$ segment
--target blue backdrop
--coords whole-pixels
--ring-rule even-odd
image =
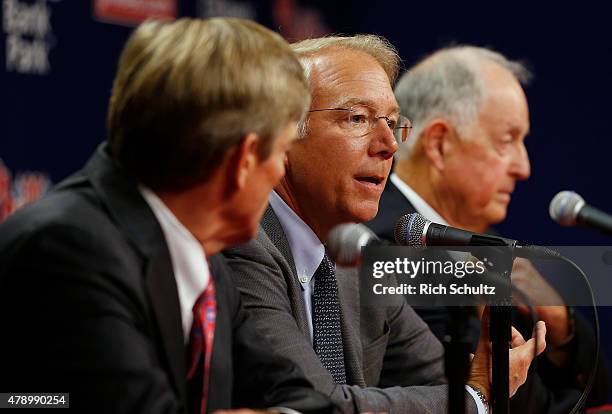
[[[612,52],[609,40],[612,28],[603,16],[576,16],[554,17],[531,16],[421,15],[399,0],[376,6],[364,1],[337,2],[282,0],[253,1],[209,0],[177,1],[177,16],[231,14],[255,18],[294,40],[307,34],[368,32],[385,36],[398,48],[406,68],[437,48],[454,43],[467,43],[492,47],[511,58],[524,60],[536,75],[526,91],[531,111],[531,133],[526,142],[532,163],[532,177],[517,186],[507,220],[497,228],[505,236],[547,245],[612,244],[612,239],[586,230],[561,228],[548,218],[548,202],[561,189],[574,189],[593,205],[612,212],[612,194],[610,190],[612,142],[610,136],[609,100],[612,93]],[[0,158],[11,172],[13,180],[28,171],[42,171],[55,183],[80,167],[105,135],[105,113],[118,53],[130,30],[129,26],[99,21],[93,17],[93,2],[60,0],[3,0],[2,37],[0,44]],[[603,333],[608,355],[612,355],[612,311],[601,307]],[[2,200],[2,175],[0,170],[0,204]]]

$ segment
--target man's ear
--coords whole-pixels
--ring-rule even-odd
[[[448,151],[448,145],[452,129],[449,123],[443,119],[433,119],[427,126],[421,134],[421,144],[425,155],[431,164],[438,170],[443,170],[444,166],[445,152]]]
[[[259,137],[256,133],[248,133],[237,146],[232,165],[232,180],[237,189],[241,189],[246,186],[249,177],[258,165],[260,161],[258,153],[259,145],[261,145]]]

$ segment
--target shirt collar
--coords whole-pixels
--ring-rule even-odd
[[[417,193],[406,183],[402,180],[394,172],[390,176],[390,180],[414,207],[416,211],[428,220],[438,224],[448,225],[447,221]]]
[[[301,284],[309,284],[324,256],[325,250],[323,244],[312,230],[285,202],[274,190],[270,196],[269,200],[271,206],[279,220],[287,237],[296,268],[298,277]]]

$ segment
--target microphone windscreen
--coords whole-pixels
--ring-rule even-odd
[[[349,224],[342,224],[334,227],[329,233],[326,245],[327,253],[338,265],[345,266],[354,266],[358,263],[361,256],[361,248],[365,246],[370,242],[377,239],[376,235],[368,228],[364,225],[360,224],[351,223]]]
[[[549,207],[549,212],[550,216],[554,221],[563,226],[574,226],[580,209],[585,205],[584,199],[576,193],[572,191],[560,191],[551,201]]]
[[[423,216],[417,213],[411,213],[403,216],[397,221],[394,231],[395,240],[398,245],[405,245],[419,247],[426,245],[423,240],[423,232],[428,222]]]

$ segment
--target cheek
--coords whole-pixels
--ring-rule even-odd
[[[267,160],[268,164],[265,168],[266,173],[265,176],[266,185],[271,189],[274,188],[285,174],[285,154],[275,155],[271,159]]]
[[[476,199],[479,206],[484,206],[489,203],[499,190],[500,191],[503,187],[503,182],[505,178],[505,167],[504,162],[498,160],[494,160],[491,162],[484,162],[478,170],[479,174],[474,177],[475,181],[475,192],[477,195]]]
[[[267,183],[269,186],[271,188],[275,187],[278,183],[284,174],[284,167],[281,163],[277,162],[270,170],[269,174],[267,176]]]

